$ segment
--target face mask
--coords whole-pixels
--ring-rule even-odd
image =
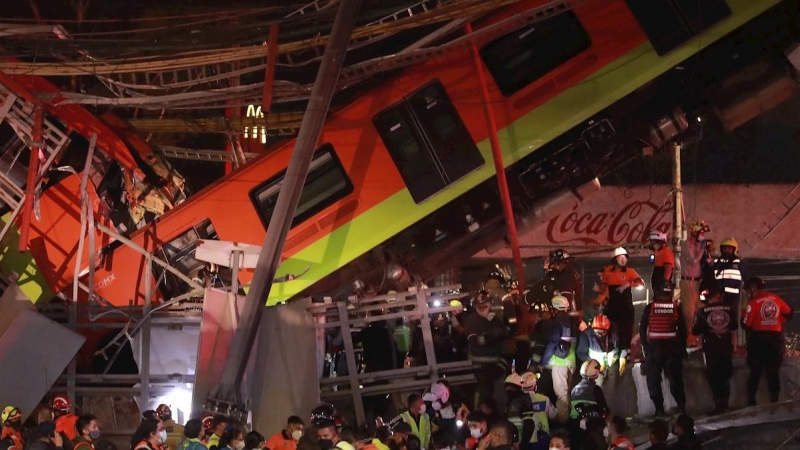
[[[478,428],[470,428],[470,435],[474,438],[480,438],[482,435],[481,430]]]
[[[95,440],[99,438],[101,434],[99,430],[91,430],[89,433],[90,438],[93,440]]]
[[[302,431],[300,430],[294,430],[291,434],[292,439],[298,441],[302,436]]]
[[[441,410],[442,406],[440,402],[438,400],[432,403],[432,407],[434,411],[437,411]]]
[[[167,432],[164,430],[162,430],[158,432],[159,439],[161,440],[162,444],[163,443],[167,440]]]
[[[243,443],[245,442],[241,441],[239,443],[234,446],[235,450],[240,450],[244,449],[245,444]]]
[[[426,410],[426,405],[424,404],[422,404],[419,409],[419,414],[425,414]]]
[[[332,440],[326,439],[320,439],[319,442],[320,445],[323,450],[327,450],[333,448],[334,446]]]

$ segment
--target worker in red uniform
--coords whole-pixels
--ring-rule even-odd
[[[73,407],[71,401],[67,395],[61,394],[53,397],[50,406],[54,414],[56,427],[55,432],[61,434],[63,441],[63,450],[71,450],[73,447],[72,442],[77,436],[76,425],[79,417],[72,412]]]
[[[599,293],[605,304],[603,312],[618,328],[620,350],[629,350],[633,332],[634,322],[634,310],[631,288],[644,286],[643,280],[635,270],[627,267],[628,251],[621,247],[614,250],[612,258],[612,264],[604,268],[600,278],[600,283],[595,286],[594,290]]]
[[[3,425],[2,432],[0,439],[0,449],[5,450],[23,450],[24,446],[24,441],[21,432],[22,428],[21,413],[18,408],[11,406],[6,406],[0,415],[0,419]]]
[[[675,264],[675,258],[673,253],[667,244],[667,234],[659,230],[654,230],[649,233],[650,247],[654,252],[654,265],[651,277],[651,287],[655,287],[660,285],[665,281],[671,281]]]
[[[643,311],[640,326],[640,337],[645,358],[645,367],[648,390],[652,401],[655,405],[656,415],[664,415],[664,399],[661,387],[662,372],[665,373],[670,383],[670,390],[678,406],[678,413],[684,414],[686,401],[682,372],[683,359],[686,355],[685,343],[687,330],[681,309],[675,303],[673,299],[673,284],[668,281],[661,284],[654,292],[654,301],[646,306]]]
[[[748,378],[748,405],[756,405],[756,395],[762,372],[766,371],[770,394],[771,402],[778,402],[780,387],[779,370],[782,364],[785,347],[783,328],[783,323],[791,318],[794,310],[780,297],[764,289],[765,284],[761,278],[754,277],[747,280],[744,286],[751,298],[743,314],[742,325],[748,332],[747,339],[747,361],[750,368],[750,374]]]

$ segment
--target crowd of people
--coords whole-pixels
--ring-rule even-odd
[[[594,308],[584,308],[583,282],[570,255],[561,248],[550,252],[545,278],[523,293],[507,273],[493,272],[459,314],[433,316],[431,323],[435,357],[440,363],[460,355],[474,362],[476,381],[473,398],[441,379],[424,392],[408,394],[402,412],[384,424],[386,396],[365,397],[365,405],[371,413],[369,424],[354,428],[346,424],[332,405],[324,404],[311,411],[309,427],[300,416],[289,417],[285,428],[268,438],[220,414],[177,424],[167,404],[143,413],[140,425],[130,440],[130,450],[441,450],[633,449],[626,420],[614,408],[614,384],[629,373],[629,361],[641,361],[655,415],[649,429],[652,448],[666,448],[671,433],[677,438],[671,449],[699,449],[692,419],[686,415],[686,397],[683,381],[683,361],[691,351],[704,351],[707,379],[715,400],[714,415],[728,410],[736,329],[746,329],[749,375],[747,387],[749,405],[755,405],[760,376],[766,371],[771,402],[778,401],[780,390],[779,372],[784,351],[783,324],[794,312],[780,297],[766,290],[762,279],[749,276],[734,239],[723,239],[717,256],[712,242],[704,237],[711,229],[700,221],[689,226],[689,238],[682,244],[679,266],[662,230],[649,233],[653,267],[649,285],[653,294],[636,327],[632,289],[646,286],[642,277],[628,265],[628,251],[617,247],[594,285]],[[59,394],[38,416],[34,425],[23,430],[20,411],[11,405],[3,410],[0,450],[115,450],[102,439],[98,420],[92,414],[76,415],[68,397]],[[424,333],[402,322],[389,329],[384,321],[375,321],[355,334],[353,341],[364,346],[363,365],[367,373],[391,369],[400,364],[424,364],[425,351],[415,351]],[[668,415],[661,385],[662,375],[667,377],[677,408]],[[680,295],[676,295],[674,280],[680,280]]]

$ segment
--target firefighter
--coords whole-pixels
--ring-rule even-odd
[[[720,287],[723,291],[723,302],[731,306],[735,315],[737,322],[741,301],[741,294],[742,282],[748,279],[748,271],[745,263],[738,255],[739,244],[736,239],[730,238],[726,238],[721,241],[719,245],[720,249],[720,256],[714,259],[713,265],[715,278]]]
[[[23,450],[24,446],[24,441],[21,433],[22,427],[22,418],[20,410],[13,406],[6,406],[0,415],[0,419],[2,422],[2,434],[0,438],[0,449],[5,450]]]
[[[664,415],[664,399],[661,387],[662,373],[664,371],[670,383],[670,390],[678,406],[678,413],[684,413],[686,401],[682,372],[683,359],[687,354],[685,347],[687,329],[681,310],[673,301],[673,287],[671,282],[663,282],[654,292],[654,300],[644,308],[640,325],[640,337],[645,358],[645,365],[647,384],[650,396],[655,405],[656,415]]]
[[[688,239],[681,244],[681,269],[680,292],[680,303],[687,325],[687,329],[691,329],[694,322],[695,315],[699,306],[704,261],[707,258],[705,236],[710,230],[709,226],[703,221],[697,221],[688,226]],[[687,348],[698,347],[699,339],[691,333],[687,340]]]
[[[54,413],[56,427],[55,432],[59,433],[62,437],[64,450],[72,450],[72,442],[77,436],[76,425],[79,417],[72,412],[73,407],[68,395],[61,394],[53,397],[50,403],[50,406]]]
[[[610,411],[604,395],[602,388],[596,384],[596,379],[600,376],[601,370],[601,363],[593,359],[589,359],[583,363],[580,370],[581,380],[571,391],[571,410],[570,417],[579,421],[583,420],[598,419],[605,420]]]
[[[570,315],[578,321],[583,320],[583,285],[581,275],[573,266],[573,259],[564,249],[557,249],[550,252],[549,257],[549,274],[544,278],[552,280],[553,286],[553,292],[557,291],[560,296],[566,297],[570,304]]]
[[[654,252],[654,265],[651,277],[651,286],[657,286],[665,281],[672,280],[673,270],[675,266],[675,259],[672,251],[667,244],[667,234],[659,230],[654,230],[649,233],[650,247]]]
[[[756,395],[762,372],[766,370],[771,402],[778,402],[780,387],[779,370],[782,364],[785,347],[785,342],[783,332],[783,323],[792,318],[793,310],[778,296],[764,289],[765,284],[761,278],[754,277],[747,280],[744,286],[751,298],[745,310],[741,325],[748,331],[747,342],[747,360],[750,371],[748,379],[748,405],[756,405]]]
[[[167,440],[164,442],[165,446],[171,450],[176,450],[180,444],[184,439],[184,426],[177,423],[173,420],[171,410],[167,404],[161,404],[156,408],[156,413],[163,423],[164,429],[167,434]]]
[[[730,379],[733,373],[732,361],[733,355],[733,349],[732,332],[739,328],[731,306],[723,303],[721,290],[717,287],[706,290],[705,297],[709,304],[699,309],[692,327],[692,334],[702,337],[702,346],[705,358],[706,369],[705,374],[711,389],[715,406],[711,414],[719,414],[727,412],[730,392]]]
[[[609,370],[619,361],[618,371],[621,377],[625,372],[627,363],[627,350],[620,350],[619,341],[616,330],[607,316],[601,314],[597,314],[592,321],[591,327],[582,332],[579,338],[578,343],[577,356],[580,361],[589,361],[590,359],[598,361],[600,365],[600,373],[596,379],[596,384],[602,387]]]
[[[475,309],[474,313],[467,317],[464,325],[469,345],[469,360],[480,365],[476,374],[477,380],[476,393],[477,399],[475,403],[476,407],[479,403],[492,397],[494,384],[507,370],[501,355],[501,346],[508,333],[500,318],[491,311],[491,305],[488,292],[480,290],[472,302]]]
[[[506,411],[506,416],[511,423],[514,424],[517,430],[518,442],[525,446],[530,444],[537,443],[536,437],[533,405],[530,396],[523,391],[522,384],[522,379],[520,375],[516,373],[511,373],[505,380],[504,386],[507,400]]]
[[[570,385],[575,370],[578,330],[577,326],[568,314],[569,308],[569,301],[565,297],[558,295],[552,298],[551,303],[555,312],[554,319],[555,323],[541,363],[550,369],[553,381],[553,386],[557,399],[557,420],[564,424],[568,418],[570,405],[569,401]]]
[[[548,397],[537,392],[538,382],[538,378],[533,372],[527,372],[521,375],[522,391],[529,395],[533,408],[533,418],[535,426],[534,434],[536,443],[529,446],[529,450],[548,449],[547,445],[550,437],[550,431],[549,420],[556,418],[556,410],[551,401]]]
[[[634,310],[631,288],[636,287],[644,287],[644,282],[637,272],[632,268],[627,268],[628,253],[624,248],[620,247],[614,250],[612,258],[612,264],[604,268],[601,274],[600,283],[595,286],[595,291],[605,298],[604,314],[618,327],[619,339],[619,345],[622,350],[629,350],[633,334],[634,320]]]

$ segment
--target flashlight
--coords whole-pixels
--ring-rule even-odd
[[[456,423],[457,427],[462,427],[464,424],[465,423],[461,420],[457,420]]]

